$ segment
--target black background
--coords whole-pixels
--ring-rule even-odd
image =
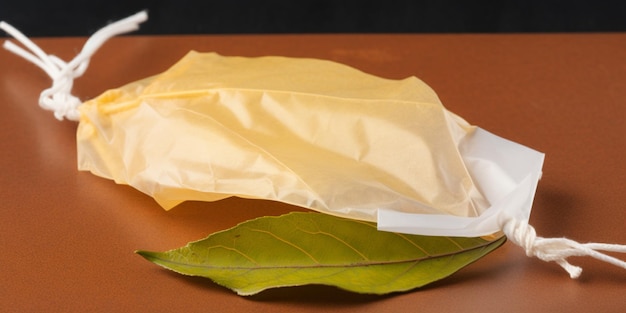
[[[626,31],[626,1],[540,1],[536,0],[514,1],[394,0],[379,1],[363,0],[207,0],[201,1],[141,0],[41,1],[28,0],[16,1],[0,0],[0,19],[10,23],[29,36],[87,36],[107,23],[146,9],[150,15],[149,23],[143,24],[138,34],[165,34],[302,33],[467,33],[530,32],[603,32]]]

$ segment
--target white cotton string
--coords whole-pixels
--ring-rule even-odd
[[[76,121],[79,119],[78,106],[82,103],[78,98],[71,94],[74,80],[85,72],[92,56],[107,40],[115,36],[139,29],[139,24],[147,20],[147,13],[143,11],[136,14],[103,27],[89,38],[78,55],[68,63],[53,55],[49,55],[19,31],[5,22],[0,22],[0,28],[13,37],[29,50],[24,49],[9,41],[5,41],[3,47],[36,65],[47,73],[53,80],[51,87],[41,92],[38,104],[44,109],[53,111],[55,117],[59,120],[67,119]]]
[[[502,221],[502,230],[509,240],[525,249],[526,255],[531,257],[535,256],[540,259],[548,262],[553,260],[567,271],[571,278],[578,278],[582,272],[582,268],[572,265],[566,259],[571,256],[589,256],[625,269],[626,269],[626,262],[600,252],[599,251],[626,253],[626,245],[598,243],[588,243],[582,244],[566,238],[547,238],[537,237],[534,228],[526,222],[524,222],[514,219],[507,219]]]

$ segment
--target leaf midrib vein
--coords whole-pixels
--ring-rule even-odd
[[[170,260],[153,255],[152,258],[162,263],[166,263],[181,266],[185,266],[195,268],[234,270],[246,270],[250,271],[259,270],[286,269],[304,269],[327,268],[352,268],[372,266],[388,265],[408,263],[418,263],[426,260],[447,257],[475,250],[483,249],[501,240],[502,238],[492,241],[488,241],[479,245],[457,251],[449,252],[445,253],[428,255],[423,257],[409,259],[386,261],[357,262],[348,264],[321,264],[321,263],[309,265],[287,265],[267,266],[263,265],[255,266],[222,266],[199,264],[193,264]]]

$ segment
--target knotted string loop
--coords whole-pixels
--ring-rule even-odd
[[[136,14],[108,25],[96,32],[87,40],[79,54],[68,63],[55,56],[46,54],[41,48],[12,26],[4,22],[0,22],[0,28],[20,42],[26,49],[19,46],[10,41],[5,41],[3,47],[36,65],[43,70],[53,81],[51,87],[41,92],[39,100],[39,104],[43,109],[53,111],[55,116],[59,120],[67,119],[76,121],[79,119],[78,106],[83,102],[71,93],[74,80],[84,74],[89,64],[90,59],[97,50],[109,39],[115,36],[139,29],[139,24],[147,20],[147,13],[143,11]]]
[[[566,270],[569,274],[571,278],[578,278],[582,272],[582,268],[571,264],[567,261],[567,257],[576,256],[589,256],[625,269],[626,269],[626,262],[616,258],[600,252],[599,251],[626,253],[626,245],[598,243],[588,243],[582,244],[566,238],[545,238],[537,236],[534,228],[526,222],[515,219],[509,218],[502,221],[502,230],[509,240],[526,250],[526,255],[530,257],[534,256],[546,262],[554,261]]]

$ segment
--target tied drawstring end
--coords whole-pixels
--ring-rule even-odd
[[[111,37],[139,29],[139,24],[147,20],[147,13],[144,11],[108,25],[93,34],[87,41],[78,55],[68,63],[55,56],[46,54],[42,49],[15,28],[5,22],[0,22],[0,28],[23,45],[25,49],[8,40],[4,42],[3,47],[7,50],[23,58],[41,68],[53,81],[51,87],[41,92],[38,104],[45,110],[53,111],[55,117],[59,120],[67,119],[77,121],[79,117],[78,106],[83,102],[71,93],[74,80],[84,74],[89,64],[90,59],[101,46]]]
[[[504,221],[502,229],[505,234],[512,242],[525,249],[526,255],[530,257],[534,256],[546,262],[554,261],[567,271],[572,279],[576,279],[581,275],[582,271],[581,267],[573,265],[567,261],[567,258],[573,256],[588,256],[616,266],[621,268],[626,269],[626,262],[599,251],[622,253],[626,253],[626,245],[598,243],[588,243],[582,244],[566,238],[545,238],[536,236],[535,229],[526,222],[513,219],[508,219]]]

